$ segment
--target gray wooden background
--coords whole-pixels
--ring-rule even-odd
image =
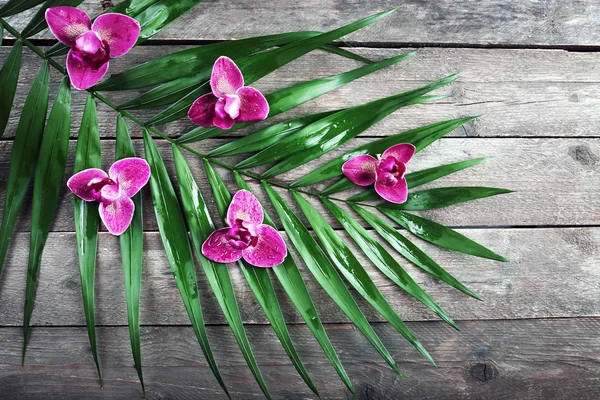
[[[377,60],[418,48],[415,58],[357,81],[282,116],[350,106],[409,89],[461,70],[459,82],[439,92],[454,96],[438,103],[416,106],[395,113],[328,158],[309,164],[310,169],[359,143],[427,123],[469,115],[483,115],[420,153],[410,164],[414,170],[475,157],[492,156],[494,160],[436,182],[438,186],[475,185],[511,188],[516,193],[422,213],[454,228],[512,260],[506,264],[456,254],[423,244],[432,257],[486,300],[479,303],[407,266],[415,278],[458,322],[462,331],[454,332],[365,263],[386,296],[432,354],[438,366],[433,368],[363,301],[358,301],[407,377],[404,383],[396,376],[309,276],[304,274],[327,330],[362,399],[600,399],[600,59],[600,4],[597,0],[557,1],[492,0],[412,1],[392,16],[346,38],[356,52]],[[106,386],[100,389],[89,348],[81,302],[71,196],[65,189],[43,258],[32,331],[25,367],[21,367],[22,317],[27,262],[30,196],[20,218],[0,283],[0,398],[130,399],[142,397],[130,352],[118,239],[106,233],[100,234],[96,297],[99,355]],[[225,398],[201,355],[163,252],[148,196],[145,192],[145,259],[141,301],[142,353],[148,399]],[[113,74],[149,58],[204,42],[297,30],[328,30],[398,4],[394,1],[378,0],[235,1],[207,0],[153,39],[110,65]],[[272,395],[278,399],[314,398],[290,363],[239,271],[231,266],[242,313],[253,349]],[[200,274],[200,286],[211,341],[221,370],[235,399],[262,398],[208,286]],[[282,290],[278,292],[293,340],[324,399],[351,398]],[[324,52],[313,52],[256,83],[265,93],[304,80],[349,70],[359,64]],[[26,49],[16,103],[11,118],[12,127],[0,142],[0,205],[4,202],[12,137],[28,87],[41,61]],[[99,104],[103,154],[107,167],[114,158],[115,113]],[[170,135],[178,135],[192,128],[188,121],[182,120],[161,128]],[[110,4],[110,0],[85,1],[85,10],[95,15]],[[74,121],[80,121],[85,96],[74,92]],[[226,137],[197,143],[199,149],[210,149],[231,139]],[[200,161],[188,157],[200,183],[206,188]],[[171,169],[170,147],[163,141],[156,141]],[[108,94],[118,103],[137,94]],[[141,150],[140,131],[131,125],[137,148]],[[39,44],[51,45],[46,31],[37,38]],[[0,50],[0,60],[4,60],[10,48],[6,43]],[[295,180],[303,171],[286,174],[284,180]],[[22,27],[27,14],[10,21]],[[54,94],[60,77],[53,72]],[[229,184],[233,177],[221,171]]]

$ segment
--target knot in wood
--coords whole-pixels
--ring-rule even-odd
[[[483,382],[487,382],[493,380],[497,378],[499,374],[497,368],[493,364],[486,362],[480,362],[471,366],[469,372],[470,376],[477,381]]]

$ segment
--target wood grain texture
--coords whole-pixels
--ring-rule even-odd
[[[442,0],[438,1],[409,0],[395,14],[347,37],[352,43],[390,45],[396,43],[443,43],[451,45],[503,45],[544,46],[600,45],[600,4],[593,0],[580,0],[567,2],[551,1]],[[294,30],[329,30],[352,22],[369,15],[396,7],[400,3],[384,0],[345,0],[327,1],[311,0],[300,2],[289,0],[266,2],[255,0],[228,2],[217,0],[206,0],[155,37],[157,39],[227,39],[269,34]],[[89,15],[95,15],[119,1],[87,0],[81,6]],[[10,19],[11,23],[22,28],[31,17],[31,11]],[[46,30],[38,37],[53,38]]]
[[[598,396],[600,361],[599,319],[582,318],[520,321],[464,321],[462,332],[453,332],[438,322],[414,323],[409,324],[437,362],[437,368],[430,365],[413,349],[406,345],[388,325],[379,324],[374,327],[407,377],[404,384],[368,345],[357,330],[348,325],[328,325],[327,330],[357,390],[360,399],[488,399],[497,400],[570,399],[593,400]],[[26,365],[20,367],[21,331],[17,328],[0,328],[2,355],[0,362],[0,386],[6,398],[85,399],[141,399],[141,392],[129,352],[126,327],[98,328],[99,355],[104,374],[104,389],[99,388],[94,368],[89,356],[85,328],[33,328]],[[171,399],[224,398],[199,350],[190,327],[143,327],[141,334],[144,373],[148,399]],[[293,369],[270,328],[266,326],[247,326],[248,335],[270,391],[275,399],[311,399],[315,397],[305,386]],[[247,368],[227,327],[210,326],[208,330],[215,356],[234,399],[260,399],[261,394]],[[302,326],[291,326],[291,337],[324,399],[350,399],[351,395],[346,391],[307,329]]]
[[[452,97],[435,103],[410,107],[396,112],[367,131],[362,136],[384,136],[426,124],[459,117],[478,115],[482,116],[451,135],[460,137],[547,137],[600,136],[600,116],[596,111],[600,106],[600,80],[596,68],[600,61],[600,53],[579,53],[556,50],[427,49],[422,49],[411,59],[360,79],[275,118],[276,121],[302,115],[356,105],[419,87],[453,73],[461,72],[461,76],[455,84],[435,92]],[[315,51],[291,63],[253,85],[267,93],[307,80],[336,74],[359,67],[359,63],[319,51]],[[30,85],[38,69],[39,59],[29,51],[25,51],[17,95],[5,137],[12,137]],[[125,57],[111,61],[110,73],[119,72],[158,56],[186,48],[182,46],[144,46],[135,49]],[[115,111],[102,104],[98,104],[100,134],[105,137],[114,137]],[[413,49],[356,49],[357,53],[378,60],[404,53]],[[185,118],[160,127],[169,135],[175,137],[187,132],[195,126]],[[85,93],[73,91],[73,121],[80,121],[85,101]],[[141,90],[105,93],[110,100],[119,104],[140,94]],[[147,120],[157,113],[157,109],[134,111],[141,120]],[[55,93],[62,76],[54,70],[51,93]],[[9,48],[0,48],[0,63],[7,56]],[[247,129],[235,133],[242,134],[251,131]],[[74,124],[73,137],[77,132]]]
[[[597,195],[600,164],[600,139],[503,139],[450,138],[441,140],[417,155],[408,166],[410,170],[417,170],[478,157],[493,156],[494,159],[466,171],[449,176],[423,188],[434,186],[479,186],[502,187],[517,191],[513,193],[421,213],[426,217],[451,226],[525,226],[548,225],[590,225],[600,223],[600,199]],[[72,195],[64,185],[52,231],[74,231],[72,204]],[[336,157],[370,139],[357,139],[329,155],[280,177],[282,183],[294,181],[322,163]],[[217,216],[207,184],[200,158],[186,151],[186,158],[209,203],[213,214]],[[0,141],[0,188],[5,187],[8,178],[9,158],[12,141]],[[16,231],[29,231],[31,195],[29,193],[16,226]],[[164,159],[171,176],[175,177],[170,144],[163,140],[157,140],[158,147]],[[114,160],[114,140],[102,140],[104,168],[108,168]],[[152,207],[144,207],[145,230],[157,230]],[[192,147],[204,152],[226,141],[215,139],[201,142]],[[249,181],[266,208],[271,210],[268,200],[255,180]],[[236,189],[232,173],[219,168],[231,191]],[[75,145],[72,140],[65,181],[71,175]],[[138,155],[143,153],[141,139],[133,141]],[[149,190],[143,189],[145,204],[151,205]],[[323,211],[334,227],[340,226],[327,212]],[[354,189],[339,195],[345,198],[361,189]],[[5,191],[0,189],[0,205],[4,202]],[[311,199],[320,210],[324,210],[316,200]],[[233,163],[240,158],[229,159]]]
[[[600,282],[600,249],[600,228],[553,228],[549,229],[485,229],[459,230],[464,234],[508,257],[512,262],[502,263],[454,253],[417,241],[429,254],[458,279],[485,299],[483,303],[467,297],[417,269],[397,255],[402,264],[422,287],[456,319],[504,319],[591,316],[600,316],[600,305],[596,299]],[[43,257],[36,303],[32,325],[84,325],[77,263],[75,234],[71,233],[53,233],[49,237]],[[141,302],[141,322],[146,325],[187,324],[188,320],[167,261],[158,233],[146,233]],[[106,233],[100,235],[96,285],[96,318],[99,325],[122,325],[127,323],[122,270],[117,239]],[[0,281],[0,320],[3,325],[21,325],[26,269],[28,234],[15,235],[12,250]],[[402,317],[407,320],[436,320],[436,316],[404,293],[376,269],[361,252],[356,252],[358,257],[383,293]],[[244,320],[248,323],[266,323],[265,317],[239,269],[232,265],[230,269]],[[347,321],[344,315],[327,296],[305,268],[301,267],[311,295],[324,321],[329,322]],[[199,271],[199,284],[206,321],[212,324],[221,324],[225,321],[204,275]],[[294,323],[302,322],[277,282],[278,295],[287,320]],[[363,301],[359,302],[371,322],[383,319]],[[348,235],[341,236],[349,242]]]

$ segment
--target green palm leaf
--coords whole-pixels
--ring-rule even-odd
[[[33,83],[24,105],[14,139],[9,170],[9,175],[6,190],[2,221],[0,232],[0,273],[1,273],[9,243],[21,205],[34,172],[42,139],[48,105],[50,72],[46,61],[44,61]]]
[[[146,62],[121,73],[112,76],[94,87],[95,90],[105,91],[134,89],[168,82],[183,77],[190,77],[199,73],[205,73],[206,78],[210,77],[211,69],[215,61],[221,56],[240,58],[276,46],[318,35],[318,32],[291,32],[282,34],[255,37],[200,46],[166,55]]]
[[[22,52],[22,41],[16,41],[11,50],[0,72],[0,93],[2,93],[2,102],[0,102],[0,139],[3,135],[7,124],[14,99],[18,82],[21,64]],[[0,36],[3,32],[0,28]]]
[[[387,148],[400,143],[410,143],[415,146],[417,152],[421,150],[453,130],[472,120],[474,117],[469,117],[445,121],[417,128],[387,137],[369,142],[354,149],[316,169],[304,177],[293,183],[293,187],[300,187],[315,184],[325,180],[341,176],[343,163],[354,156],[362,154],[368,154],[375,155],[383,153]],[[344,178],[323,191],[322,194],[327,195],[351,188],[355,186],[352,182]]]
[[[205,328],[198,290],[193,256],[183,215],[165,166],[151,137],[147,130],[144,130],[144,138],[145,156],[151,168],[150,186],[155,213],[162,241],[183,302],[204,355],[215,377],[226,394],[230,397],[217,366],[208,339]]]
[[[24,11],[34,7],[39,4],[45,1],[43,0],[8,0],[0,9],[0,17],[5,17],[20,13]]]
[[[355,390],[328,337],[297,266],[292,257],[288,254],[283,263],[273,268],[273,271],[294,305],[302,317],[315,338],[320,345],[336,371],[348,389],[356,396]],[[234,174],[238,187],[250,191],[249,187],[236,170]],[[266,212],[264,214],[264,223],[276,228],[275,224]]]
[[[385,60],[358,68],[344,73],[301,83],[275,92],[267,95],[266,98],[269,105],[269,113],[268,117],[272,117],[320,96],[361,77],[397,63],[412,57],[415,53],[409,53],[390,58]],[[178,139],[178,143],[190,143],[221,135],[225,132],[215,127],[210,128],[198,127]],[[231,129],[227,131],[230,132],[252,124],[248,123],[237,124]]]
[[[432,357],[399,317],[383,296],[359,261],[354,256],[353,252],[320,214],[301,196],[293,190],[292,194],[323,245],[330,258],[346,278],[361,295],[400,333],[425,357],[434,364]]]
[[[474,293],[463,284],[447,272],[425,253],[391,226],[374,214],[359,206],[353,205],[352,208],[392,246],[404,257],[425,271],[451,286],[478,300],[482,300],[479,296]]]
[[[162,0],[152,4],[146,9],[134,18],[140,23],[141,29],[140,35],[138,40],[138,44],[153,36],[191,9],[202,2],[202,0],[188,0],[184,1],[178,0]]]
[[[268,273],[268,269],[254,267],[248,264],[244,261],[239,261],[238,263],[249,285],[270,322],[277,336],[296,369],[312,391],[318,395],[317,389],[312,382],[293,345],[277,300],[273,286]],[[231,201],[231,196],[220,177],[217,177],[211,181],[213,192],[218,192],[217,201],[217,205],[222,221],[226,220],[227,208]],[[215,176],[212,172],[210,176]]]
[[[30,244],[23,324],[24,336],[22,359],[24,361],[27,346],[29,326],[33,309],[42,254],[51,225],[54,218],[63,181],[66,166],[69,141],[71,117],[71,96],[69,78],[64,78],[61,83],[51,111],[48,120],[42,141],[34,182]]]
[[[386,202],[380,204],[382,207],[403,210],[427,210],[445,207],[456,204],[497,195],[502,194],[512,193],[512,191],[507,189],[483,187],[444,187],[424,190],[410,193],[405,203],[399,204],[394,204]]]
[[[368,17],[332,31],[297,41],[270,52],[251,57],[238,65],[244,76],[247,85],[261,78],[279,68],[309,52],[318,48],[330,42],[368,25],[394,12],[396,10],[391,10]],[[145,123],[153,125],[169,122],[185,116],[190,106],[202,92],[202,87],[197,90],[192,92],[168,108]]]
[[[484,258],[507,262],[508,260],[457,232],[433,221],[405,212],[384,207],[378,207],[379,210],[386,215],[409,231],[422,239],[442,247],[468,254]]]
[[[24,38],[30,37],[39,33],[47,28],[47,23],[45,17],[45,13],[48,8],[59,6],[65,6],[76,7],[83,3],[83,0],[47,0],[42,6],[36,13],[21,33],[21,36]]]
[[[281,221],[287,234],[305,263],[313,275],[328,294],[363,334],[372,345],[397,374],[402,376],[397,365],[355,302],[338,273],[321,248],[303,224],[274,189],[263,181],[263,186]]]
[[[99,223],[98,204],[94,202],[87,202],[74,195],[74,217],[78,249],[78,254],[84,311],[89,339],[93,358],[96,365],[100,383],[102,386],[102,378],[97,354],[94,301],[95,272]],[[74,173],[91,168],[101,168],[101,150],[96,105],[93,96],[89,94],[85,105],[84,112],[78,136],[74,168]]]
[[[357,106],[342,110],[312,124],[238,164],[238,168],[250,168],[281,160],[281,162],[263,174],[263,177],[271,177],[290,170],[311,160],[337,147],[353,138],[401,107],[424,102],[432,99],[423,95],[431,91],[444,86],[454,81],[458,76],[454,75],[423,87]],[[293,154],[293,156],[285,158],[289,154]]]
[[[145,388],[142,372],[140,336],[140,294],[143,260],[143,218],[141,193],[137,193],[132,199],[135,206],[134,213],[130,227],[119,237],[124,277],[129,331],[131,347],[135,366],[144,394]],[[116,128],[116,146],[115,157],[116,161],[122,159],[136,156],[127,126],[121,114],[118,114]]]
[[[271,398],[253,353],[246,334],[236,300],[228,269],[226,265],[209,262],[204,262],[203,265],[207,277],[223,311],[240,349],[256,381],[267,398]],[[214,199],[220,214],[225,215],[230,199],[230,195],[227,191],[222,189],[223,185],[221,179],[208,161],[204,159],[204,166],[208,179],[213,192]],[[207,238],[214,229],[210,221],[204,229],[203,239]],[[199,253],[202,242],[198,241],[196,246]],[[205,259],[202,255],[198,257]],[[207,219],[208,214],[205,214]]]
[[[309,115],[284,121],[270,126],[225,144],[209,152],[208,155],[215,158],[260,151],[266,148],[288,136],[325,117],[337,111],[329,111]]]
[[[434,302],[428,294],[421,288],[376,239],[371,236],[359,223],[338,206],[327,199],[323,197],[323,202],[352,238],[373,263],[391,280],[408,293],[418,300],[448,324],[456,329],[459,329],[454,322],[442,308]]]

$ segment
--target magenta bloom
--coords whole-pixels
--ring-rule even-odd
[[[93,168],[84,170],[77,173],[68,180],[67,185],[74,194],[86,201],[96,201],[100,202],[99,211],[100,218],[110,233],[114,235],[121,235],[129,226],[133,217],[135,206],[131,199],[148,181],[150,177],[150,167],[144,159],[135,157],[122,159],[114,163],[110,168],[108,174],[99,169]]]
[[[269,112],[269,106],[267,100],[258,90],[244,85],[244,80],[241,72],[237,66],[229,57],[221,56],[214,64],[210,82],[213,92],[202,96],[193,103],[188,112],[189,118],[198,125],[206,127],[216,126],[222,129],[229,129],[237,122],[259,121],[265,119]]]
[[[90,18],[85,12],[72,7],[61,6],[47,9],[45,16],[49,27],[56,38],[62,43],[72,48],[67,55],[67,72],[74,87],[81,90],[89,88],[101,80],[108,70],[110,58],[120,57],[128,52],[134,45],[138,39],[140,32],[140,24],[132,18],[121,14],[111,13],[100,15],[92,25]]]
[[[242,258],[252,265],[260,267],[272,267],[282,263],[287,255],[286,245],[278,231],[269,225],[263,224],[263,210],[259,202],[253,194],[245,190],[240,190],[234,195],[228,210],[226,222],[230,227],[217,230],[210,235],[202,245],[202,253],[208,259],[221,263],[228,263],[236,261]]]
[[[365,154],[356,156],[350,159],[343,164],[342,168],[343,174],[354,183],[361,186],[367,186],[375,183],[375,190],[381,197],[390,202],[395,203],[404,203],[407,199],[408,191],[406,179],[404,177],[406,169],[406,163],[413,157],[416,148],[411,144],[399,144],[389,148],[377,160],[375,157]]]

